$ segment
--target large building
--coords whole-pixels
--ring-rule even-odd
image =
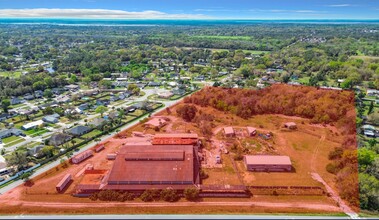
[[[155,145],[196,145],[198,144],[198,140],[199,138],[197,134],[191,133],[181,133],[175,134],[163,133],[161,134],[156,134],[153,139],[152,144]]]
[[[244,158],[244,162],[247,169],[247,170],[252,171],[264,171],[268,172],[270,171],[277,172],[281,172],[285,171],[290,172],[292,169],[292,164],[290,158],[287,156],[265,155],[245,155]]]
[[[79,193],[83,193],[109,189],[114,190],[143,191],[147,189],[164,189],[170,187],[179,191],[192,186],[196,185],[200,183],[199,174],[199,161],[193,145],[125,145],[118,152],[112,168],[109,172],[104,172],[100,174],[88,174],[89,176],[85,177],[84,182],[78,185],[77,189]],[[101,181],[90,184],[86,179],[101,179]]]

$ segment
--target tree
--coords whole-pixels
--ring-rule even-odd
[[[10,100],[8,99],[4,99],[3,101],[2,99],[1,105],[4,111],[4,112],[8,112],[8,108],[11,104]]]
[[[46,147],[42,148],[42,151],[44,155],[46,155],[47,158],[49,158],[53,156],[54,146],[45,146]]]
[[[50,98],[54,95],[53,94],[51,90],[49,89],[45,89],[44,93],[43,94],[45,97]]]
[[[88,77],[84,77],[83,79],[82,77],[82,82],[88,87],[90,85],[91,81],[92,80]]]
[[[24,182],[28,182],[30,177],[32,174],[31,170],[30,172],[26,172],[21,175],[20,177],[23,181],[24,179]]]
[[[365,173],[360,173],[359,176],[359,187],[360,203],[360,207],[363,209],[377,211],[379,208],[379,199],[378,195],[379,187],[379,180],[373,176],[370,175]]]
[[[105,106],[101,105],[99,106],[95,109],[96,114],[97,113],[100,113],[102,118],[103,116],[103,114],[108,110]]]
[[[22,170],[23,168],[27,166],[28,162],[27,158],[27,154],[25,151],[17,150],[18,151],[13,151],[7,158],[7,165],[10,166],[15,166],[19,169],[17,170]]]
[[[176,190],[169,188],[165,189],[163,189],[160,194],[160,198],[165,201],[169,202],[173,202],[178,200],[179,198],[178,194],[177,194]]]
[[[195,106],[186,104],[185,105],[178,107],[176,111],[178,115],[184,119],[186,121],[191,122],[195,117],[197,112],[197,108]]]
[[[42,110],[45,115],[49,115],[54,114],[54,110],[49,106],[47,107],[43,110]]]
[[[368,114],[371,114],[374,108],[374,104],[372,100],[370,103],[370,104],[368,112]]]
[[[199,189],[194,187],[189,187],[184,190],[184,195],[186,199],[190,201],[197,200],[199,197]]]

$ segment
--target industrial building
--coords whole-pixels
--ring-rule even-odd
[[[288,156],[266,155],[245,155],[244,158],[244,162],[247,169],[247,170],[252,171],[277,172],[288,172],[292,170],[292,164],[290,159]]]
[[[179,191],[192,186],[196,185],[200,183],[199,170],[200,166],[197,154],[193,145],[129,145],[121,147],[115,158],[113,166],[109,172],[104,172],[87,174],[76,188],[78,193],[88,193],[100,190],[125,190],[137,192],[141,192],[147,189],[155,188],[156,189],[163,189],[170,187]],[[92,179],[93,181],[88,181]]]
[[[156,134],[153,139],[152,142],[153,145],[198,145],[199,143],[199,138],[197,134],[191,133],[183,133],[171,134],[164,133],[160,134]]]

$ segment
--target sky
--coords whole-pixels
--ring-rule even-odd
[[[23,18],[28,17],[32,18],[36,17],[53,18],[86,18],[133,19],[379,19],[379,0],[268,0],[0,0],[0,18]]]

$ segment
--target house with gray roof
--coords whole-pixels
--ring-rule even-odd
[[[80,136],[85,134],[91,131],[92,129],[90,127],[86,126],[79,125],[79,126],[74,127],[68,130],[67,133],[71,134],[75,136]]]

